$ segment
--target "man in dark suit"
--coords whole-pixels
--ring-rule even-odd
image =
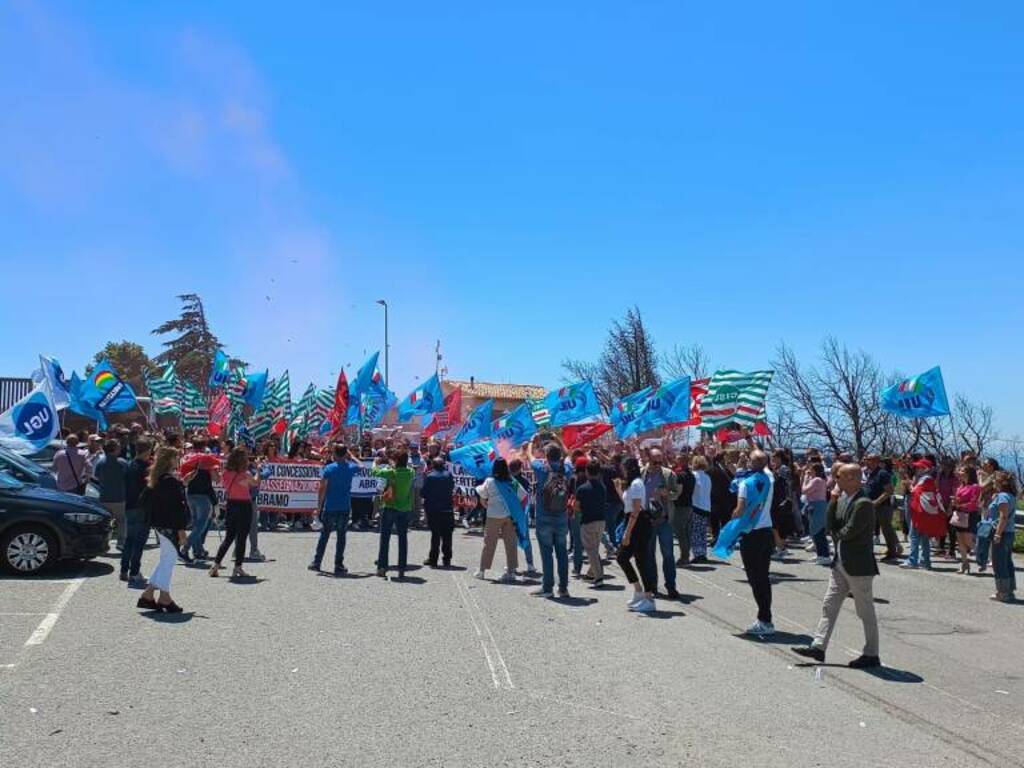
[[[836,468],[836,484],[827,512],[827,527],[836,543],[837,549],[832,568],[830,581],[823,604],[821,616],[811,646],[792,648],[795,653],[818,662],[824,662],[826,650],[843,602],[849,594],[854,598],[857,614],[864,625],[865,639],[863,654],[849,663],[849,667],[861,669],[879,667],[879,634],[873,599],[873,579],[878,573],[873,547],[875,509],[873,501],[862,488],[862,471],[858,464],[849,463]]]

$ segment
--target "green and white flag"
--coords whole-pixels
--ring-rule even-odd
[[[189,381],[185,380],[182,383],[182,428],[187,429],[196,429],[205,428],[209,422],[209,412],[207,402],[201,391]]]
[[[175,362],[168,365],[160,376],[155,378],[147,377],[146,384],[150,394],[153,412],[157,415],[181,416],[183,395],[181,383],[178,378],[175,371]]]
[[[770,370],[743,372],[732,370],[715,371],[708,385],[708,390],[700,403],[701,429],[711,431],[733,424],[750,427],[763,417],[766,396],[774,372]]]

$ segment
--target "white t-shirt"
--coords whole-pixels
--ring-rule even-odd
[[[756,530],[764,528],[772,528],[772,523],[771,514],[773,487],[774,479],[769,470],[765,470],[769,480],[769,487],[765,501],[758,518],[753,526],[752,530]],[[746,501],[747,495],[747,482],[739,482],[738,494],[738,498]],[[745,510],[746,515],[751,510]]]
[[[697,470],[692,473],[695,479],[692,500],[692,506],[706,512],[710,512],[711,502],[711,483],[710,478],[704,470]]]
[[[627,515],[634,511],[634,507],[633,500],[637,498],[640,502],[640,508],[645,509],[647,505],[647,497],[645,484],[642,478],[635,478],[628,487],[624,495],[624,510]]]
[[[494,478],[489,476],[475,489],[478,495],[486,505],[487,519],[496,519],[509,517],[510,513],[507,508],[500,490]],[[528,495],[518,481],[513,480],[520,502],[525,505]]]

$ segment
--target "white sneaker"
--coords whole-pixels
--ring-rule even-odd
[[[773,624],[764,622],[759,620],[754,622],[744,633],[748,635],[759,636],[767,636],[776,633]]]
[[[831,557],[824,556],[820,556],[815,558],[815,563],[820,566],[827,566],[831,565],[833,561]]]
[[[535,590],[531,592],[532,597],[533,596],[545,598],[552,598],[554,593],[550,590],[547,590],[542,587]]]
[[[505,584],[514,584],[518,581],[515,573],[506,571],[498,580],[497,579],[498,583]]]
[[[634,593],[633,597],[628,601],[627,606],[631,609],[636,604],[640,603],[646,599],[642,593]]]
[[[786,549],[780,549],[773,552],[770,559],[774,561],[784,561],[786,554]]]
[[[645,598],[638,602],[631,604],[628,609],[629,611],[643,613],[650,613],[656,611],[656,606],[654,600],[648,599]]]
[[[808,544],[804,547],[805,551],[812,552],[810,551],[815,551],[816,547],[816,545],[812,540],[812,542]]]
[[[482,580],[486,580],[486,572],[481,569],[474,572],[474,578]]]

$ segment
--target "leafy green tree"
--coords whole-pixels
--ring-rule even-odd
[[[196,294],[184,294],[177,297],[183,302],[180,317],[165,322],[151,332],[155,335],[177,334],[174,338],[162,342],[164,349],[153,361],[161,366],[174,362],[178,376],[191,382],[205,392],[216,352],[223,349],[223,345],[212,331],[207,321],[201,298]],[[238,364],[242,361],[232,361]]]

